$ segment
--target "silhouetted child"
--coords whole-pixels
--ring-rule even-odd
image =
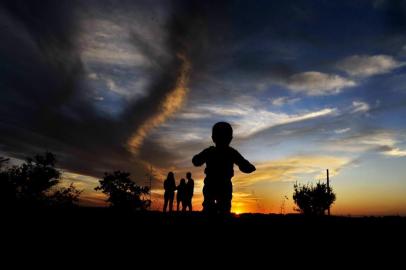
[[[186,209],[189,208],[189,211],[192,211],[192,199],[194,192],[194,180],[190,177],[192,176],[190,172],[189,171],[186,175],[186,176],[188,180],[186,184],[186,205],[185,207]]]
[[[230,213],[232,196],[232,186],[231,179],[234,175],[233,167],[235,163],[243,173],[250,173],[256,170],[255,166],[248,161],[236,150],[229,146],[230,143],[233,137],[233,131],[231,125],[225,122],[217,122],[212,129],[212,139],[215,145],[208,148],[193,157],[192,161],[195,166],[200,166],[206,163],[205,173],[206,175],[204,182],[203,192],[204,198],[203,207],[203,211],[210,213],[218,213],[223,214]]]
[[[180,202],[182,205],[182,211],[184,211],[186,210],[185,205],[186,207],[186,182],[184,178],[182,178],[179,185],[177,187],[177,211],[179,211]]]
[[[169,202],[169,212],[172,212],[173,208],[174,193],[176,189],[176,185],[175,181],[174,174],[173,172],[169,172],[167,176],[167,178],[164,182],[164,187],[165,191],[164,196],[164,201],[163,212],[165,212]]]

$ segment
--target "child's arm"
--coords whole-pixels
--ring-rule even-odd
[[[199,166],[203,165],[206,161],[207,157],[207,150],[209,149],[206,149],[204,150],[198,154],[193,157],[192,162],[194,165],[195,166]]]
[[[234,159],[235,164],[239,167],[240,171],[241,171],[245,173],[251,173],[256,170],[255,166],[252,164],[247,160],[237,151],[235,151],[235,161]]]

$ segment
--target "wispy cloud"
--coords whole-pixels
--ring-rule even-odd
[[[143,78],[140,78],[136,80],[128,79],[125,82],[125,86],[118,85],[116,80],[106,74],[100,74],[93,72],[89,73],[87,77],[92,81],[101,82],[105,85],[105,89],[125,98],[131,100],[137,97],[142,97],[146,96],[147,80]],[[104,94],[99,88],[98,92]],[[121,80],[120,83],[124,83]],[[98,100],[103,100],[102,98]]]
[[[363,77],[367,77],[375,75],[387,73],[395,69],[405,65],[405,63],[397,61],[396,59],[389,55],[375,55],[371,56],[367,55],[354,55],[344,59],[337,64],[337,68],[343,71],[352,76]]]
[[[336,108],[326,108],[315,111],[294,114],[290,114],[270,111],[266,110],[261,110],[255,111],[236,121],[236,135],[242,137],[247,137],[252,135],[263,130],[268,129],[274,126],[292,123],[332,115],[337,111]]]
[[[107,196],[100,192],[95,191],[94,189],[99,183],[97,178],[85,175],[75,173],[67,171],[64,171],[61,177],[61,186],[69,186],[72,182],[77,189],[81,191],[81,194],[79,198],[79,204],[87,206],[106,206],[107,204],[106,200]]]
[[[301,98],[293,98],[285,96],[286,97],[279,97],[270,99],[272,105],[277,106],[290,105],[295,103],[301,100],[299,99]]]
[[[399,157],[406,157],[406,149],[402,149],[395,147],[391,148],[388,148],[385,152],[384,150],[384,154],[388,156]]]
[[[71,172],[67,171],[68,172],[63,172],[61,178],[64,183],[67,183],[74,182],[77,188],[80,189],[84,189],[88,191],[93,190],[94,188],[98,183],[98,179],[94,177],[84,175]]]
[[[182,63],[174,89],[167,93],[165,97],[159,105],[160,109],[157,113],[146,120],[135,132],[131,138],[128,142],[128,146],[133,153],[138,153],[139,148],[147,134],[154,128],[163,123],[175,112],[181,108],[186,98],[188,90],[187,86],[189,78],[190,68],[190,63],[188,59],[184,56],[180,56]]]
[[[206,105],[197,107],[193,109],[193,112],[186,112],[179,114],[179,118],[192,120],[205,118],[209,119],[221,117],[227,119],[234,124],[235,136],[240,137],[246,137],[255,133],[273,126],[302,121],[335,114],[338,110],[335,108],[325,108],[313,111],[306,111],[298,113],[288,113],[273,111],[269,110],[257,103],[255,104],[221,105]]]
[[[108,19],[87,19],[82,22],[82,30],[78,39],[81,52],[81,56],[84,62],[89,63],[108,64],[113,65],[146,67],[151,66],[151,62],[145,55],[141,53],[133,46],[129,42],[129,33],[127,25],[121,25],[116,21]]]
[[[239,186],[242,187],[250,186],[262,181],[296,181],[299,177],[303,179],[304,175],[309,177],[311,181],[311,177],[317,178],[320,174],[324,173],[325,169],[329,168],[332,175],[337,175],[338,173],[345,165],[350,164],[351,158],[334,156],[314,155],[298,155],[276,160],[274,160],[258,164],[256,164],[257,171],[253,174],[244,174],[238,173],[233,181]]]
[[[303,93],[307,95],[312,96],[328,95],[340,93],[343,88],[353,87],[357,85],[356,81],[342,77],[338,75],[330,74],[314,71],[307,71],[309,72],[298,73],[291,76],[288,79],[284,84],[287,88],[295,92]]]
[[[380,153],[385,156],[398,157],[402,157],[406,156],[406,149],[401,149],[399,145],[403,142],[397,138],[398,136],[389,130],[380,130],[370,131],[366,130],[360,132],[356,134],[349,134],[348,136],[340,138],[331,140],[332,143],[325,144],[325,148],[331,150],[341,152],[352,152],[360,154],[367,152],[372,151]]]
[[[340,129],[336,129],[334,132],[337,134],[342,134],[347,132],[351,130],[351,128],[344,128]]]
[[[365,112],[369,111],[370,107],[368,103],[361,101],[354,101],[352,102],[352,106],[353,108],[352,113]]]

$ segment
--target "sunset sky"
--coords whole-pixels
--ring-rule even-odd
[[[257,171],[249,175],[239,173],[235,167],[233,203],[233,212],[294,213],[292,197],[294,183],[325,181],[326,169],[330,170],[331,184],[338,197],[331,213],[339,215],[406,215],[406,1],[399,0],[297,1],[129,1],[67,1],[35,1],[5,0],[0,3],[0,150],[0,156],[11,157],[14,164],[33,154],[50,151],[56,154],[65,184],[73,183],[82,190],[82,205],[104,205],[105,196],[93,190],[105,171],[128,170],[137,184],[146,185],[149,168],[153,167],[153,209],[160,209],[162,204],[162,183],[168,171],[174,171],[177,184],[190,170],[195,180],[194,210],[201,210],[204,167],[193,167],[191,160],[194,155],[211,145],[211,126],[218,121],[228,121],[235,129],[232,146],[257,167]]]

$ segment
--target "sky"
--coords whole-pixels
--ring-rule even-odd
[[[128,171],[139,185],[146,185],[152,167],[152,197],[154,209],[161,209],[163,190],[162,183],[169,171],[174,171],[177,184],[189,170],[195,180],[194,210],[201,210],[204,167],[192,167],[191,158],[211,144],[211,128],[217,121],[228,121],[234,128],[234,138],[231,145],[258,168],[251,175],[241,173],[234,167],[232,212],[290,213],[296,211],[292,199],[294,183],[313,183],[326,180],[326,169],[330,170],[331,185],[338,196],[331,213],[339,215],[406,215],[406,120],[406,1],[397,0],[289,1],[178,1],[160,0],[148,1],[76,0],[42,1],[2,0],[0,6],[0,156],[10,157],[16,163],[33,154],[50,151],[56,154],[59,168],[63,171],[63,185],[73,184],[83,190],[81,204],[96,206],[105,205],[105,196],[94,189],[104,172],[119,170]]]

